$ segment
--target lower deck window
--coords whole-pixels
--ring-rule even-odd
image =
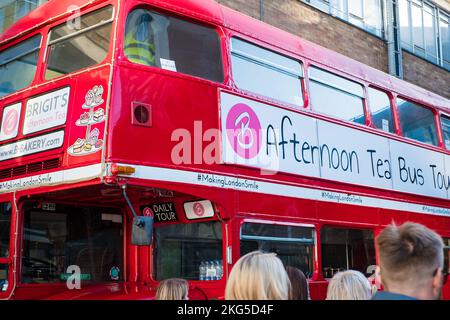
[[[309,279],[312,275],[313,269],[313,259],[314,229],[307,227],[253,223],[244,223],[241,230],[241,245],[240,250],[241,256],[253,251],[258,250],[266,252],[274,252],[282,261],[284,265],[299,268]]]
[[[7,291],[8,287],[8,265],[6,264],[0,264],[0,292],[4,292]]]
[[[322,255],[322,261],[323,273],[325,278],[332,278],[337,272],[350,269],[359,271],[366,275],[369,266],[376,265],[374,239],[373,231],[369,230],[351,229],[328,227],[324,227],[321,231]]]
[[[72,271],[68,270],[69,265],[79,267],[81,281],[107,281],[123,279],[123,224],[121,212],[115,209],[109,208],[86,207],[63,205],[55,205],[54,210],[46,211],[36,208],[25,209],[24,218],[22,261],[22,283],[45,283],[66,282]]]
[[[175,224],[156,227],[155,232],[156,241],[155,250],[155,279],[160,280],[174,277],[178,277],[190,280],[218,280],[222,278],[223,270],[222,251],[222,228],[220,222],[204,222],[202,223]]]

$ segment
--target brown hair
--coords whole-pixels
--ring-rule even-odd
[[[443,242],[441,237],[435,232],[420,224],[407,222],[398,227],[394,224],[387,226],[380,234],[377,239],[377,244],[379,249],[381,277],[384,285],[389,289],[389,283],[401,283],[413,285],[418,285],[421,281],[432,277],[437,268],[443,267]],[[413,279],[416,283],[410,283]]]
[[[172,278],[161,281],[157,289],[155,300],[186,300],[188,297],[188,283],[186,280],[178,278]]]
[[[306,277],[303,272],[299,269],[291,266],[287,266],[286,271],[290,280],[291,284],[291,288],[289,294],[289,300],[308,300],[308,285]]]

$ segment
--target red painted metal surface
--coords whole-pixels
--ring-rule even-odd
[[[79,6],[82,15],[110,3],[115,7],[114,34],[106,59],[99,65],[48,82],[44,78],[44,66],[39,64],[36,78],[29,87],[0,99],[1,108],[21,101],[25,106],[27,99],[70,85],[70,103],[66,124],[43,131],[38,134],[64,129],[65,137],[62,148],[0,162],[0,170],[53,158],[61,159],[61,167],[39,173],[53,172],[99,164],[118,163],[220,174],[301,187],[319,189],[384,199],[450,208],[448,200],[443,200],[281,173],[267,177],[260,175],[258,170],[230,165],[196,163],[193,155],[191,164],[174,165],[170,154],[176,142],[171,139],[173,131],[178,128],[185,128],[195,137],[195,122],[201,121],[200,133],[220,127],[219,108],[219,89],[243,96],[247,95],[236,87],[231,76],[229,45],[230,37],[236,35],[298,59],[306,66],[314,64],[359,82],[365,86],[372,85],[389,92],[391,96],[401,95],[440,111],[450,112],[449,100],[395,78],[331,51],[250,18],[209,0],[169,0],[123,1],[51,0],[20,20],[0,36],[0,51],[36,33],[41,33],[45,45],[49,29],[70,18],[74,11],[67,11],[70,5]],[[0,195],[0,201],[16,202],[18,210],[13,213],[10,252],[17,252],[17,258],[0,259],[0,263],[6,262],[16,271],[14,279],[11,271],[9,291],[0,293],[0,298],[31,299],[153,299],[158,282],[153,277],[153,248],[132,246],[130,239],[132,215],[116,187],[125,184],[133,187],[131,194],[136,207],[154,200],[157,188],[175,192],[175,202],[180,213],[185,200],[207,199],[213,202],[223,221],[223,260],[226,261],[227,246],[231,246],[233,263],[239,258],[240,226],[247,219],[260,219],[270,222],[308,223],[314,226],[318,235],[324,225],[358,227],[373,230],[376,235],[382,227],[394,221],[398,223],[411,220],[425,224],[445,237],[450,237],[450,218],[376,208],[371,208],[262,194],[178,183],[117,177],[104,171],[95,178],[50,186],[37,186],[33,188]],[[24,285],[20,279],[20,254],[22,231],[21,205],[29,198],[40,198],[75,203],[107,204],[122,208],[125,219],[124,251],[125,279],[123,283],[91,285],[79,290],[69,290],[63,285]],[[133,64],[124,57],[123,43],[125,23],[128,13],[138,6],[145,6],[215,27],[221,38],[225,80],[221,84],[165,70]],[[85,112],[86,94],[96,86],[104,87],[103,102],[97,107],[105,110],[105,121],[93,124],[91,130],[98,129],[98,138],[103,141],[102,150],[80,157],[67,153],[77,140],[86,136],[86,128],[77,124]],[[226,279],[219,281],[192,281],[190,299],[223,298]],[[402,141],[403,137],[393,137],[369,127],[364,127],[310,113],[308,102],[302,111],[259,97],[252,97],[265,103],[359,130]],[[320,237],[318,237],[318,254],[314,259],[314,272],[310,283],[312,299],[325,298],[327,283],[321,271]],[[137,101],[150,106],[152,126],[137,126],[132,123],[132,105]],[[448,154],[443,148],[427,146],[411,142],[424,148]],[[204,147],[209,143],[192,141],[193,148]],[[450,284],[444,288],[444,298],[450,298]],[[232,266],[227,263],[224,267],[226,278]],[[44,50],[40,51],[39,61],[44,61]],[[179,223],[191,223],[184,216]],[[22,134],[12,141],[24,139]]]

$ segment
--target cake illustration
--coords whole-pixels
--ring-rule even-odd
[[[89,121],[89,114],[90,113],[87,112],[83,113],[80,117],[80,123],[83,124],[87,124]]]
[[[104,90],[102,85],[94,87],[94,93],[95,97],[94,99],[96,104],[100,104],[102,101],[102,97]]]
[[[85,105],[89,107],[92,106],[95,100],[95,96],[93,90],[89,90],[86,95],[85,98]]]
[[[102,147],[103,143],[104,142],[100,139],[96,141],[94,145],[94,147],[98,149]]]
[[[87,152],[91,151],[92,147],[92,144],[90,142],[86,142],[84,146],[84,150]]]
[[[93,120],[97,122],[98,122],[102,120],[104,116],[104,109],[100,108],[101,109],[96,110],[93,115]]]
[[[96,128],[90,132],[89,137],[89,141],[93,143],[98,140],[99,134],[99,130]]]
[[[73,147],[73,152],[76,153],[80,153],[83,149],[85,145],[85,140],[80,138],[78,138],[74,144]]]

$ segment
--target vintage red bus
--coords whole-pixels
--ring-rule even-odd
[[[158,281],[176,276],[190,280],[190,299],[223,298],[226,281],[233,264],[242,254],[257,249],[276,252],[286,265],[298,267],[309,277],[311,299],[324,299],[329,278],[342,269],[357,269],[370,276],[378,260],[374,237],[390,222],[417,221],[439,232],[448,246],[450,239],[450,104],[449,100],[239,13],[210,0],[51,0],[14,24],[0,36],[0,224],[0,299],[153,299]],[[450,285],[444,287],[444,297],[450,298]]]

